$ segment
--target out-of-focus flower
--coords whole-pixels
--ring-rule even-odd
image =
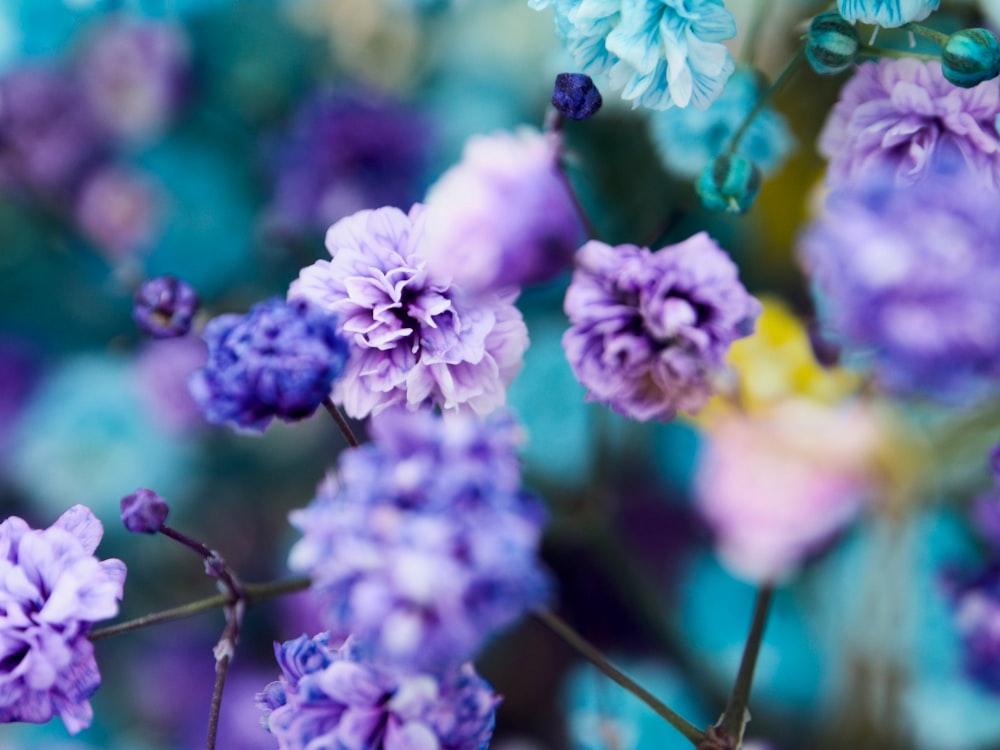
[[[603,101],[602,96],[590,76],[579,73],[561,73],[556,76],[553,94],[551,101],[555,109],[564,116],[573,120],[582,120],[589,119],[601,108]]]
[[[459,286],[432,272],[421,252],[424,210],[418,203],[408,215],[394,208],[362,211],[333,225],[326,235],[326,246],[333,258],[304,268],[289,290],[289,299],[306,299],[339,316],[343,335],[349,338],[351,355],[343,377],[335,383],[332,397],[351,417],[362,418],[397,403],[415,409],[429,402],[448,410],[471,410],[484,415],[505,403],[505,388],[519,371],[528,340],[522,317],[513,303],[514,293],[482,295],[470,299]]]
[[[190,59],[189,42],[180,27],[169,23],[118,17],[95,28],[85,45],[78,63],[82,85],[95,116],[102,126],[117,137],[130,140],[147,140],[160,134],[174,117],[184,94]]]
[[[665,166],[671,171],[683,177],[696,178],[711,161],[727,149],[733,136],[760,98],[762,88],[760,77],[750,69],[740,68],[730,77],[721,94],[707,109],[675,109],[652,113],[649,121],[652,138]],[[784,117],[770,107],[764,107],[756,115],[742,136],[736,153],[757,165],[766,176],[778,169],[794,146],[794,141]]]
[[[530,0],[531,7],[540,8],[553,4],[557,31],[582,71],[591,75],[606,75],[612,87],[621,90],[623,99],[655,109],[692,105],[703,108],[718,96],[735,66],[731,54],[722,42],[736,35],[735,21],[721,0]]]
[[[64,198],[72,194],[83,175],[103,154],[107,146],[107,135],[98,125],[87,103],[77,79],[70,73],[50,67],[36,66],[13,70],[0,79],[0,185],[8,189]]]
[[[169,507],[162,497],[152,490],[141,488],[121,499],[120,504],[122,522],[128,531],[135,533],[155,534],[163,527],[169,513]]]
[[[81,185],[75,208],[75,219],[81,231],[112,261],[124,260],[138,255],[151,248],[161,231],[161,191],[151,177],[133,170],[114,166],[106,166],[93,170]]]
[[[194,289],[184,281],[172,276],[167,275],[149,279],[142,283],[135,293],[132,315],[135,322],[142,331],[155,338],[172,338],[186,335],[190,329],[193,318],[199,308],[200,300]]]
[[[92,645],[87,636],[93,623],[116,616],[126,573],[125,565],[118,559],[98,560],[93,554],[104,532],[101,524],[84,505],[70,507],[49,529],[34,530],[22,519],[12,515],[0,523],[0,678],[0,724],[18,721],[44,724],[58,714],[71,734],[89,726],[93,716],[89,700],[101,683]]]
[[[281,750],[303,750],[314,747],[347,747],[374,750],[481,750],[487,747],[493,731],[495,708],[499,702],[490,685],[480,678],[468,663],[444,675],[402,675],[364,662],[351,639],[338,648],[331,645],[329,632],[311,638],[303,636],[275,646],[275,654],[282,673],[279,681],[271,682],[257,697],[258,707],[265,712],[261,722],[274,736]]]
[[[1000,693],[1000,562],[993,558],[980,569],[970,572],[947,571],[944,578],[944,586],[953,606],[953,622],[962,642],[964,672],[974,681],[994,693]]]
[[[984,189],[965,169],[951,174],[937,169],[933,175],[903,190],[895,185],[891,175],[873,175],[865,185],[847,186],[831,195],[825,213],[809,227],[800,240],[800,257],[814,285],[822,319],[846,350],[873,366],[881,384],[889,390],[907,393],[922,392],[945,398],[966,398],[994,380],[1000,371],[1000,309],[994,293],[1000,283],[1000,256],[994,251],[1000,239],[1000,214],[996,213],[997,192]]]
[[[739,283],[736,266],[706,233],[700,233],[683,242],[655,252],[629,244],[613,247],[597,241],[588,242],[577,254],[577,269],[566,295],[565,310],[572,324],[562,341],[576,378],[588,389],[588,400],[605,403],[618,412],[635,420],[670,420],[678,411],[697,412],[712,395],[712,375],[719,370],[731,342],[750,333],[761,306]]]
[[[203,341],[195,335],[171,339],[151,340],[139,353],[133,364],[133,372],[139,397],[157,422],[166,430],[177,433],[196,431],[205,424],[201,410],[191,396],[187,383],[189,377],[207,362],[207,349]]]
[[[5,463],[9,448],[9,442],[14,432],[14,427],[18,417],[27,402],[40,374],[40,363],[30,348],[17,340],[0,334],[0,468]]]
[[[338,322],[336,318],[303,298],[287,302],[276,298],[254,306],[246,315],[227,314],[216,317],[206,327],[202,336],[208,348],[208,362],[189,378],[190,393],[209,421],[215,424],[229,424],[239,429],[259,432],[265,430],[275,416],[290,422],[311,416],[329,393],[333,382],[343,371],[348,354],[346,344],[337,332]]]
[[[381,662],[412,670],[437,672],[467,660],[498,630],[508,626],[547,598],[548,580],[536,557],[544,514],[538,499],[520,490],[520,473],[515,451],[519,431],[509,417],[495,414],[482,423],[471,415],[436,416],[428,411],[415,412],[387,411],[372,419],[373,443],[342,454],[338,474],[328,476],[311,505],[292,514],[291,521],[304,535],[290,552],[289,567],[310,574],[327,625],[338,638],[351,634]]]
[[[468,140],[460,163],[446,172],[431,188],[426,198],[425,231],[418,249],[436,276],[449,279],[474,293],[546,280],[570,266],[573,254],[583,240],[582,225],[566,186],[558,173],[559,136],[523,128],[514,133],[501,132]]]
[[[357,90],[317,93],[305,101],[294,115],[287,131],[274,142],[271,158],[274,185],[266,220],[276,232],[299,235],[325,231],[331,224],[358,211],[387,205],[405,209],[418,199],[424,186],[430,158],[431,129],[425,117],[413,108],[373,92]]]
[[[971,89],[958,88],[944,78],[939,62],[925,62],[910,58],[862,63],[843,89],[819,137],[819,151],[830,160],[827,180],[835,186],[872,174],[873,170],[893,171],[899,184],[912,183],[932,173],[939,160],[960,158],[970,167],[970,178],[1000,188],[1000,143],[994,122],[1000,111],[1000,80],[987,81]]]
[[[838,0],[838,10],[847,20],[886,27],[898,27],[910,22],[922,20],[938,9],[941,0]]]
[[[714,421],[697,467],[695,483],[698,508],[715,533],[718,552],[726,566],[737,576],[756,581],[774,581],[785,577],[857,515],[876,489],[874,458],[881,432],[876,416],[861,406],[831,407],[793,397],[753,417],[734,413]]]

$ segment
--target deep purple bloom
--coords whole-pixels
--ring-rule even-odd
[[[588,389],[587,400],[605,403],[621,414],[640,421],[673,419],[677,411],[698,412],[712,394],[711,376],[721,367],[730,343],[749,334],[762,307],[739,282],[735,264],[706,233],[699,233],[682,242],[654,252],[630,244],[613,247],[597,241],[588,242],[577,253],[577,268],[565,299],[565,310],[572,325],[563,338],[563,345],[577,379]]]
[[[523,128],[514,133],[504,132],[470,138],[465,147],[461,162],[449,170],[430,188],[426,201],[426,230],[419,248],[433,271],[474,293],[546,280],[570,267],[573,255],[583,238],[581,221],[558,167],[559,136]]]
[[[170,275],[165,275],[146,280],[135,292],[132,318],[143,332],[156,338],[171,338],[185,335],[189,332],[192,321],[200,305],[199,297],[193,288],[185,282]]]
[[[304,535],[290,553],[289,567],[312,576],[326,626],[339,638],[353,633],[378,661],[411,670],[438,672],[469,659],[498,630],[508,626],[547,598],[549,582],[536,557],[545,513],[537,499],[520,490],[519,467],[515,452],[519,432],[509,416],[498,414],[481,423],[469,415],[454,414],[441,418],[428,411],[416,413],[389,411],[372,418],[373,443],[342,453],[338,473],[328,476],[310,506],[292,514],[291,521]]]
[[[92,29],[78,64],[84,90],[96,118],[108,131],[121,138],[132,140],[144,140],[157,136],[167,127],[179,108],[185,93],[190,61],[190,44],[179,25],[145,19],[116,17],[110,21]]]
[[[116,616],[126,573],[125,565],[118,559],[99,561],[93,554],[104,532],[101,524],[86,506],[75,505],[46,530],[32,530],[22,518],[12,516],[0,523],[0,723],[16,722],[45,723],[58,714],[71,734],[89,726],[93,716],[89,700],[101,683],[92,645],[87,636],[93,623]]]
[[[364,662],[351,639],[338,648],[330,645],[330,633],[321,633],[311,639],[305,636],[275,646],[275,655],[283,673],[278,681],[270,683],[257,697],[258,707],[265,712],[262,722],[278,741],[279,750],[305,750],[309,748],[363,748],[367,750],[486,750],[493,732],[495,709],[500,700],[468,663],[443,676],[403,675]]]
[[[431,134],[428,122],[415,110],[383,96],[361,90],[319,93],[306,100],[293,118],[286,132],[275,140],[272,153],[273,191],[268,213],[269,223],[278,231],[295,235],[326,230],[331,224],[358,211],[387,205],[405,208],[417,200],[424,189],[429,160]]]
[[[884,388],[901,393],[926,393],[948,399],[964,399],[1000,375],[1000,309],[995,292],[1000,286],[1000,215],[997,211],[997,192],[983,188],[965,169],[949,174],[938,169],[928,178],[905,188],[896,185],[893,175],[872,175],[864,185],[846,186],[829,197],[826,213],[811,224],[800,241],[800,257],[813,282],[823,323],[845,348],[845,354],[872,366]]]
[[[967,675],[978,684],[995,693],[1000,693],[1000,563],[995,557],[975,571],[947,570],[943,578],[944,587],[953,607],[953,621],[962,642],[963,667]]]
[[[341,318],[341,333],[349,339],[351,355],[343,378],[335,384],[333,397],[351,417],[362,418],[394,404],[406,404],[411,410],[431,402],[447,410],[471,410],[484,415],[505,403],[507,386],[519,370],[528,341],[523,319],[513,303],[514,293],[480,295],[471,300],[459,286],[429,268],[426,258],[420,253],[425,213],[418,203],[408,215],[394,208],[362,211],[333,225],[326,235],[326,246],[333,258],[304,268],[289,290],[289,299],[307,299]]]
[[[993,187],[1000,187],[1000,141],[994,123],[1000,111],[1000,81],[992,80],[969,89],[959,88],[944,79],[939,62],[924,62],[914,59],[883,60],[859,65],[852,79],[844,86],[819,138],[819,151],[830,160],[827,180],[836,186],[878,170],[894,172],[899,183],[913,183],[932,171],[936,162],[958,156],[968,165],[974,178]]]
[[[347,356],[347,346],[339,335],[337,318],[305,300],[285,301],[275,298],[256,305],[245,315],[230,314],[218,316],[206,326],[203,337],[208,347],[208,360],[205,367],[195,372],[189,380],[190,393],[209,421],[215,424],[227,423],[244,430],[263,431],[275,416],[290,422],[311,416],[329,394],[333,382],[343,372]]]
[[[103,156],[107,147],[107,136],[97,123],[84,97],[77,79],[69,72],[47,67],[31,67],[12,71],[0,78],[0,185],[7,189],[64,198],[72,194],[85,172]]]
[[[169,507],[162,497],[152,490],[141,488],[122,498],[120,504],[122,521],[127,530],[133,533],[155,534],[164,526],[169,513]]]
[[[603,101],[600,93],[590,76],[582,73],[560,73],[556,77],[552,99],[552,103],[556,110],[568,118],[575,120],[582,120],[589,119],[601,108]]]

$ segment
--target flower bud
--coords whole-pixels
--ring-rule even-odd
[[[806,36],[805,50],[806,56],[813,70],[822,75],[833,75],[846,69],[855,62],[860,42],[858,32],[855,26],[836,12],[824,12],[813,18]]]
[[[556,78],[552,100],[553,106],[564,116],[573,120],[585,120],[597,113],[603,102],[601,94],[590,77],[580,73],[559,73]]]
[[[127,530],[133,533],[140,533],[155,534],[161,530],[164,525],[169,512],[169,507],[162,497],[150,489],[139,489],[122,499],[120,505],[122,521]]]
[[[759,169],[750,160],[735,154],[724,154],[713,160],[702,173],[696,184],[696,190],[702,201],[703,206],[710,211],[726,211],[730,213],[743,213],[750,207],[761,186],[761,175]]]
[[[200,303],[198,295],[190,285],[170,275],[166,275],[146,280],[135,293],[132,316],[139,328],[145,333],[155,338],[171,338],[186,335],[190,329],[191,323]]]
[[[950,35],[944,45],[941,58],[942,72],[945,78],[954,85],[965,88],[970,88],[1000,75],[1000,42],[991,31],[981,28],[972,28],[958,31]]]

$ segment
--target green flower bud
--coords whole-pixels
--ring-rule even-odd
[[[945,78],[954,85],[965,88],[970,88],[1000,75],[1000,42],[991,31],[981,28],[971,28],[956,32],[949,36],[944,46],[941,57],[942,71]]]
[[[850,67],[856,59],[860,42],[856,27],[836,12],[825,12],[813,18],[806,36],[805,54],[813,70],[822,75],[833,75]]]
[[[696,190],[705,208],[711,211],[725,211],[731,213],[743,213],[749,208],[761,188],[761,172],[751,161],[741,156],[725,154],[714,159],[703,171],[696,184]]]

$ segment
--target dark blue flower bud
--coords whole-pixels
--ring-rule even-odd
[[[991,31],[981,28],[972,28],[959,31],[950,35],[944,45],[941,58],[942,72],[945,78],[954,85],[965,88],[970,88],[1000,75],[1000,42]]]
[[[186,335],[190,329],[193,318],[198,309],[200,302],[197,294],[190,285],[170,275],[148,279],[135,291],[132,316],[139,328],[145,333],[156,338],[170,338]]]
[[[120,505],[122,521],[127,530],[133,533],[140,533],[155,534],[161,530],[169,513],[169,507],[162,497],[150,489],[139,489],[133,493],[122,498]]]
[[[813,18],[806,36],[805,51],[807,59],[815,72],[824,75],[833,75],[846,69],[854,63],[858,52],[860,42],[858,32],[855,26],[837,12],[825,12]]]
[[[743,213],[750,207],[761,186],[761,172],[750,160],[735,154],[725,154],[716,158],[705,168],[696,184],[696,190],[705,208],[712,211],[726,211],[732,213]]]
[[[559,73],[556,78],[553,95],[551,100],[554,107],[567,118],[575,120],[585,120],[597,113],[603,102],[601,94],[590,77],[580,73]]]

